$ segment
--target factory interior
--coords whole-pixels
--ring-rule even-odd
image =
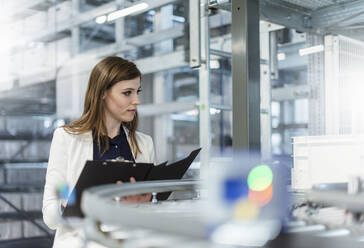
[[[364,78],[364,0],[30,0],[1,0],[0,5],[0,26],[3,32],[0,45],[0,248],[99,247],[124,248],[177,247],[300,247],[364,247],[364,182],[364,85],[359,84]],[[91,72],[96,64],[111,55],[133,62],[141,72],[137,130],[151,137],[155,154],[153,161],[112,160],[101,162],[91,157],[78,164],[78,175],[71,175],[77,184],[70,185],[66,179],[51,189],[56,203],[57,225],[47,224],[45,184],[49,182],[47,171],[52,162],[50,149],[57,131],[84,115],[85,99]],[[137,182],[95,183],[90,167],[105,171],[95,176],[106,179],[106,170],[113,166],[123,171],[149,168]],[[131,204],[125,198],[148,196],[148,201]],[[81,215],[65,214],[74,207],[78,207]],[[72,158],[67,157],[62,166],[67,167]],[[183,172],[177,176],[172,176],[173,169]],[[81,189],[82,180],[87,180],[88,186]],[[159,175],[152,178],[152,171]]]

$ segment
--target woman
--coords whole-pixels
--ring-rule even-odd
[[[43,198],[43,220],[50,229],[57,229],[54,246],[64,247],[64,241],[70,241],[73,237],[76,243],[76,233],[65,230],[59,222],[61,208],[66,206],[67,202],[61,202],[57,196],[56,191],[57,186],[67,183],[70,189],[74,188],[86,160],[106,160],[121,157],[127,160],[133,160],[137,162],[155,163],[154,147],[151,137],[136,131],[138,122],[137,107],[140,103],[138,94],[141,90],[141,74],[135,64],[119,57],[110,56],[99,62],[93,69],[90,76],[86,93],[83,113],[81,117],[73,122],[55,130],[51,146]],[[125,200],[131,202],[145,202],[150,200],[150,194],[129,197]],[[131,182],[136,181],[131,177]]]

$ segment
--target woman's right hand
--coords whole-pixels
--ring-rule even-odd
[[[150,193],[148,194],[143,194],[135,195],[125,196],[121,198],[124,201],[128,203],[140,203],[149,202],[151,199],[152,195]],[[131,177],[130,180],[131,183],[135,183],[136,181],[134,177]],[[123,182],[120,180],[115,183],[119,184],[122,184]]]
[[[61,202],[61,206],[62,204],[63,208],[66,208],[67,204],[66,200],[63,200],[62,198]]]

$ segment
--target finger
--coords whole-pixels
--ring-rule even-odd
[[[153,195],[150,194],[146,194],[144,197],[144,201],[147,202],[149,202],[151,200],[151,196]]]
[[[136,182],[135,178],[134,177],[130,177],[130,182],[132,183]]]
[[[134,204],[132,203],[137,203],[136,197],[134,196],[129,196],[126,201],[128,203]]]
[[[141,203],[145,203],[147,201],[145,197],[140,197],[139,201],[137,202]]]
[[[124,200],[130,203],[133,203],[135,200],[135,196],[133,195],[129,195],[131,196],[127,196],[123,197],[126,199]]]

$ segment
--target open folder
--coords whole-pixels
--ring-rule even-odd
[[[130,177],[134,177],[138,181],[163,180],[181,179],[200,151],[201,147],[191,152],[189,156],[172,164],[167,165],[167,162],[157,165],[150,163],[121,162],[119,161],[87,161],[82,171],[74,189],[73,193],[75,193],[75,200],[73,204],[68,204],[63,212],[63,216],[71,216],[84,217],[80,207],[82,192],[89,187],[107,184],[111,184],[115,183],[119,180],[126,182],[130,182]],[[157,200],[166,200],[169,196],[171,192],[164,192],[157,195]]]

